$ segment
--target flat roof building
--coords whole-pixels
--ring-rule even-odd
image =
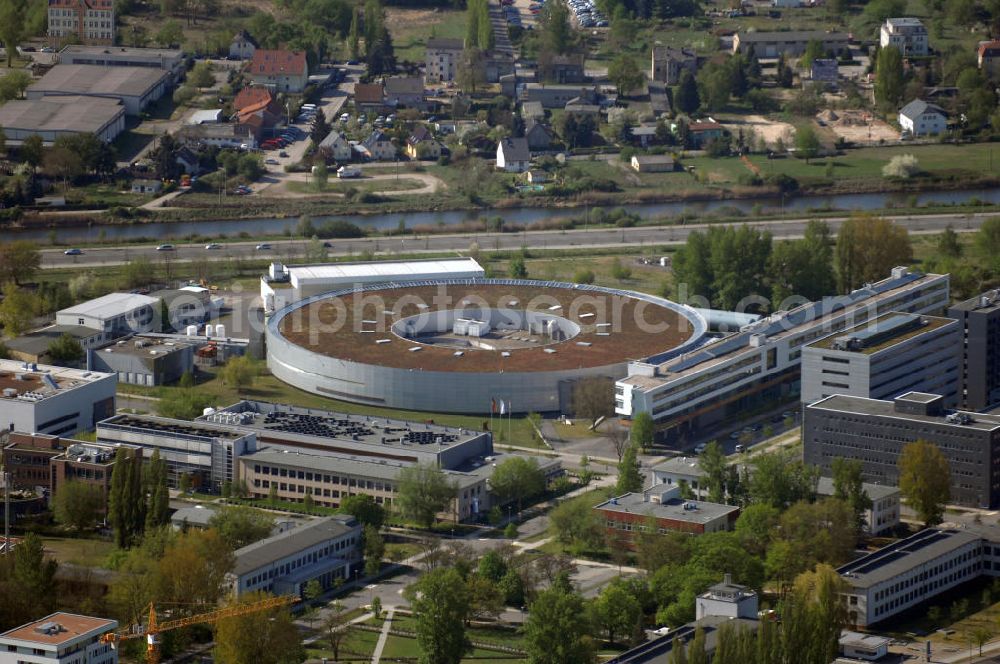
[[[837,571],[848,587],[845,593],[849,624],[864,628],[924,603],[933,597],[985,574],[993,576],[1000,575],[1000,542],[991,534],[972,529],[967,530],[930,528],[902,539],[841,567]]]
[[[961,365],[961,407],[974,411],[984,410],[1000,403],[1000,291],[993,290],[949,307],[947,315],[957,320],[962,328]]]
[[[710,616],[720,616],[756,620],[758,615],[758,594],[750,588],[733,582],[731,575],[726,573],[723,582],[711,586],[708,590],[697,597],[696,604],[696,618],[700,619]]]
[[[58,64],[51,69],[39,80],[30,86],[26,92],[28,100],[36,100],[47,97],[74,95],[115,99],[121,101],[127,115],[137,116],[150,104],[159,99],[171,86],[171,76],[168,71],[147,67],[103,66],[74,64],[70,65]]]
[[[65,436],[92,430],[98,421],[114,414],[117,377],[112,374],[0,359],[0,430],[19,431]]]
[[[636,533],[650,532],[652,518],[658,533],[680,532],[694,535],[731,530],[740,512],[739,507],[703,501],[681,499],[679,488],[665,489],[661,486],[655,486],[639,493],[629,493],[609,499],[593,508],[604,522],[608,537],[630,548],[634,548]]]
[[[452,259],[431,259],[403,261],[376,261],[298,265],[289,266],[274,262],[270,267],[268,274],[261,277],[261,295],[267,311],[277,311],[285,306],[310,296],[348,286],[399,281],[410,281],[430,279],[466,279],[481,278],[485,276],[485,270],[473,258],[456,258]]]
[[[100,349],[88,349],[87,354],[87,367],[92,370],[118,374],[119,383],[147,386],[159,386],[177,381],[183,374],[193,372],[195,345],[162,337],[144,337],[140,336],[124,340]]]
[[[909,393],[890,401],[840,395],[833,396],[805,406],[802,425],[805,462],[819,466],[824,477],[832,475],[832,461],[837,458],[855,459],[861,461],[865,481],[898,487],[899,477],[898,461],[905,445],[920,439],[936,445],[948,460],[951,473],[951,503],[989,509],[1000,505],[1000,416],[951,411],[944,408],[943,398],[937,395]]]
[[[125,107],[116,99],[70,95],[23,100],[11,100],[0,107],[0,123],[10,145],[20,145],[30,136],[39,135],[45,145],[51,145],[60,137],[91,133],[106,142],[112,142],[125,128]]]
[[[35,621],[7,631],[0,635],[0,664],[23,664],[28,661],[34,664],[77,664],[82,661],[91,664],[118,664],[118,651],[109,643],[101,643],[100,636],[118,629],[118,621],[61,612],[57,612]]]
[[[192,487],[210,491],[219,491],[224,481],[239,481],[239,457],[257,450],[256,438],[253,432],[201,422],[195,422],[145,415],[116,415],[100,422],[97,428],[97,438],[99,442],[111,445],[125,443],[141,447],[145,458],[149,458],[155,450],[159,450],[161,458],[166,462],[168,484],[176,488],[182,475],[190,477]]]
[[[847,294],[804,304],[788,311],[780,311],[718,339],[710,340],[700,348],[683,352],[669,351],[628,364],[628,377],[617,381],[615,388],[615,410],[620,417],[631,418],[640,412],[652,413],[659,439],[684,443],[693,433],[722,421],[740,417],[748,408],[787,401],[799,395],[802,351],[806,344],[893,311],[910,313],[931,314],[943,311],[949,300],[949,275],[928,275],[898,266],[887,279],[865,286]]]
[[[182,49],[143,48],[118,46],[106,46],[74,44],[65,46],[58,54],[58,63],[65,65],[92,65],[106,67],[127,67],[160,69],[170,72],[175,82],[181,78],[185,70],[185,59]]]
[[[899,18],[887,18],[880,28],[880,48],[886,48],[891,46],[897,48],[903,57],[926,56],[929,51],[928,31],[920,19],[913,17],[901,17]]]
[[[77,341],[84,351],[104,344],[110,337],[101,330],[79,325],[53,325],[27,333],[5,342],[12,359],[35,363],[46,363],[49,359],[49,348],[52,343],[67,335]]]
[[[817,31],[787,31],[765,32],[740,31],[733,38],[733,54],[746,54],[753,48],[757,58],[776,58],[783,54],[787,57],[799,57],[804,53],[809,43],[815,41],[821,44],[825,53],[831,51],[838,55],[849,50],[850,35],[846,33]]]
[[[801,401],[807,404],[835,394],[887,399],[912,391],[943,395],[945,407],[958,406],[960,384],[959,369],[962,341],[960,324],[953,319],[929,316],[891,312],[835,335],[808,344],[802,351]]]
[[[247,593],[257,591],[302,597],[306,586],[311,580],[317,580],[324,589],[330,589],[337,579],[347,580],[351,577],[352,571],[361,561],[361,526],[351,515],[338,515],[314,520],[308,523],[238,549],[235,553],[235,567],[227,576],[233,594],[238,597]]]
[[[130,293],[111,293],[56,312],[56,324],[61,325],[77,325],[104,331],[108,341],[127,334],[153,331],[159,300],[145,295]]]

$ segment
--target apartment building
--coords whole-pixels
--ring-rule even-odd
[[[296,93],[301,93],[308,83],[309,71],[305,51],[255,49],[247,69],[247,73],[255,85],[262,86],[277,92]]]
[[[904,17],[900,18],[888,18],[880,29],[880,48],[893,47],[897,48],[904,57],[925,56],[929,54],[929,46],[928,31],[920,19],[912,17]]]
[[[801,355],[807,344],[893,311],[906,313],[933,314],[943,312],[949,301],[949,275],[925,274],[898,266],[887,279],[865,286],[847,294],[804,304],[789,311],[780,311],[692,351],[684,353],[668,352],[630,363],[627,377],[616,382],[615,390],[616,412],[622,418],[631,418],[639,412],[651,412],[656,424],[658,439],[682,444],[696,431],[740,416],[749,408],[797,399],[800,391]]]
[[[60,44],[68,40],[78,40],[86,44],[114,44],[116,32],[116,14],[113,0],[48,0],[48,37],[51,42]]]
[[[861,462],[865,481],[882,485],[898,486],[898,461],[904,446],[919,439],[935,444],[948,460],[951,474],[951,502],[969,507],[994,508],[1000,505],[1000,416],[945,410],[942,396],[910,392],[891,401],[836,395],[806,406],[803,417],[804,460],[820,467],[823,476],[831,476],[833,460],[839,458],[856,459]]]
[[[425,49],[425,73],[428,82],[446,82],[454,80],[460,65],[465,43],[461,39],[441,38],[432,38],[427,41]]]
[[[835,335],[808,344],[802,351],[801,402],[809,403],[837,394],[887,400],[908,392],[922,392],[942,395],[945,407],[958,406],[960,387],[960,356],[962,345],[961,325],[955,319],[891,312]]]
[[[662,82],[671,86],[679,84],[681,73],[686,70],[690,72],[693,77],[697,72],[697,55],[694,51],[687,49],[679,49],[668,46],[657,45],[652,48],[651,55],[651,80]]]
[[[256,591],[271,593],[277,595],[294,595],[301,598],[308,583],[317,580],[323,589],[331,589],[337,579],[347,580],[361,563],[362,527],[351,515],[338,515],[314,520],[238,549],[235,553],[234,570],[226,575],[232,593],[237,597]]]
[[[850,35],[846,33],[817,31],[786,31],[766,32],[762,31],[752,32],[741,31],[734,35],[732,53],[746,55],[752,48],[757,58],[776,58],[783,54],[788,58],[798,58],[803,54],[810,42],[818,42],[822,45],[824,52],[832,52],[838,54],[849,51]]]
[[[115,620],[58,612],[0,634],[0,664],[118,664],[118,651],[109,643],[100,642],[102,636],[117,629],[118,624]]]
[[[1000,402],[1000,291],[991,291],[949,307],[947,315],[957,320],[962,328],[961,361],[960,377],[961,383],[961,408],[978,411],[987,409]]]

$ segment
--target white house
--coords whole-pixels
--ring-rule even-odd
[[[898,120],[901,128],[914,136],[936,135],[945,132],[947,123],[947,116],[939,106],[917,99],[904,106],[899,113]]]
[[[519,138],[504,138],[498,143],[496,161],[496,168],[503,171],[518,173],[524,172],[528,170],[530,163],[530,152],[526,138],[521,137]]]
[[[929,51],[928,31],[919,18],[903,17],[901,18],[888,18],[880,29],[880,46],[884,48],[890,46],[897,48],[904,57],[915,56],[926,56]]]
[[[144,295],[131,293],[111,293],[56,312],[56,324],[61,325],[76,325],[88,327],[106,332],[109,340],[126,334],[148,332],[152,331],[159,301],[155,298]]]
[[[229,49],[229,56],[231,59],[246,60],[253,58],[254,53],[259,46],[253,37],[246,30],[240,30],[232,39]]]
[[[324,155],[329,160],[340,163],[350,161],[353,155],[353,150],[347,139],[340,132],[331,131],[320,143],[318,148]]]

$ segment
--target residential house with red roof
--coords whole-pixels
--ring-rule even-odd
[[[48,36],[50,41],[59,46],[65,41],[78,41],[87,44],[113,44],[115,39],[115,30],[116,18],[113,0],[48,0]]]
[[[265,135],[271,133],[272,128],[283,119],[283,110],[274,96],[268,89],[260,87],[246,87],[237,94],[234,100],[233,105],[236,112],[233,117],[234,122],[248,129],[254,136],[259,143]]]
[[[309,73],[306,56],[303,51],[293,51],[282,49],[256,49],[248,67],[248,73],[255,85],[263,86],[278,92],[301,93],[307,84]]]
[[[977,57],[978,67],[987,78],[995,80],[1000,77],[1000,41],[995,40],[980,42],[977,49]]]

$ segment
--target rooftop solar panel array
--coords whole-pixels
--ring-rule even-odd
[[[311,436],[337,438],[353,438],[359,436],[370,436],[375,434],[374,430],[362,422],[330,416],[285,412],[272,412],[265,415],[263,423],[266,429]]]

